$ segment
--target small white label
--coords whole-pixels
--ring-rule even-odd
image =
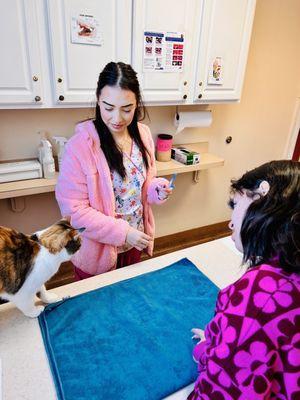
[[[56,164],[52,163],[48,165],[48,168],[49,172],[52,172],[50,173],[55,172],[55,165]]]

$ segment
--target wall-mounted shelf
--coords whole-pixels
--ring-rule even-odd
[[[170,175],[174,173],[184,173],[202,170],[211,168],[224,165],[224,159],[209,153],[201,153],[200,163],[193,165],[185,165],[177,161],[173,160],[165,162],[156,162],[157,168],[157,176],[163,176]]]
[[[55,186],[57,181],[58,174],[57,172],[55,177],[51,179],[39,178],[41,179],[34,179],[19,181],[4,183],[0,183],[0,199],[12,198],[16,197],[32,195],[42,193],[51,192],[55,190]]]
[[[182,173],[193,172],[202,170],[224,165],[224,159],[209,153],[203,151],[203,144],[199,143],[194,143],[196,144],[184,145],[186,148],[201,152],[200,162],[199,164],[191,165],[185,165],[173,160],[166,162],[156,162],[157,168],[157,176],[166,176],[175,173]],[[0,199],[12,198],[50,192],[54,192],[58,174],[57,172],[55,178],[51,179],[35,179],[5,183],[0,183]],[[197,181],[195,175],[194,180]]]
[[[221,158],[208,152],[208,142],[198,142],[200,143],[184,144],[180,145],[192,151],[196,151],[200,153],[200,163],[193,165],[185,165],[179,162],[172,159],[166,162],[156,162],[157,168],[157,176],[165,176],[170,175],[174,173],[180,174],[181,173],[194,172],[194,181],[197,182],[199,181],[199,172],[202,170],[209,169],[215,167],[224,165],[224,159]]]

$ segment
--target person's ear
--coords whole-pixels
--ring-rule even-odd
[[[264,180],[264,181],[261,182],[257,191],[260,195],[264,196],[269,192],[270,188],[270,186],[268,182]]]

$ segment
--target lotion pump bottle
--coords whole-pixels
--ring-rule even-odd
[[[42,139],[41,144],[42,142],[42,149],[41,154],[43,170],[44,178],[50,179],[55,177],[55,165],[52,151],[52,147],[51,143],[47,140],[46,139]]]

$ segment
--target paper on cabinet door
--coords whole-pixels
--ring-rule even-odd
[[[71,43],[97,45],[103,46],[103,33],[101,32],[99,19],[91,15],[79,14],[72,16],[71,21]]]
[[[219,56],[212,59],[212,60],[210,64],[208,75],[208,84],[221,85],[223,84],[223,58]]]
[[[183,72],[184,48],[184,33],[180,32],[159,31],[153,30],[144,31],[143,54],[143,72]]]

